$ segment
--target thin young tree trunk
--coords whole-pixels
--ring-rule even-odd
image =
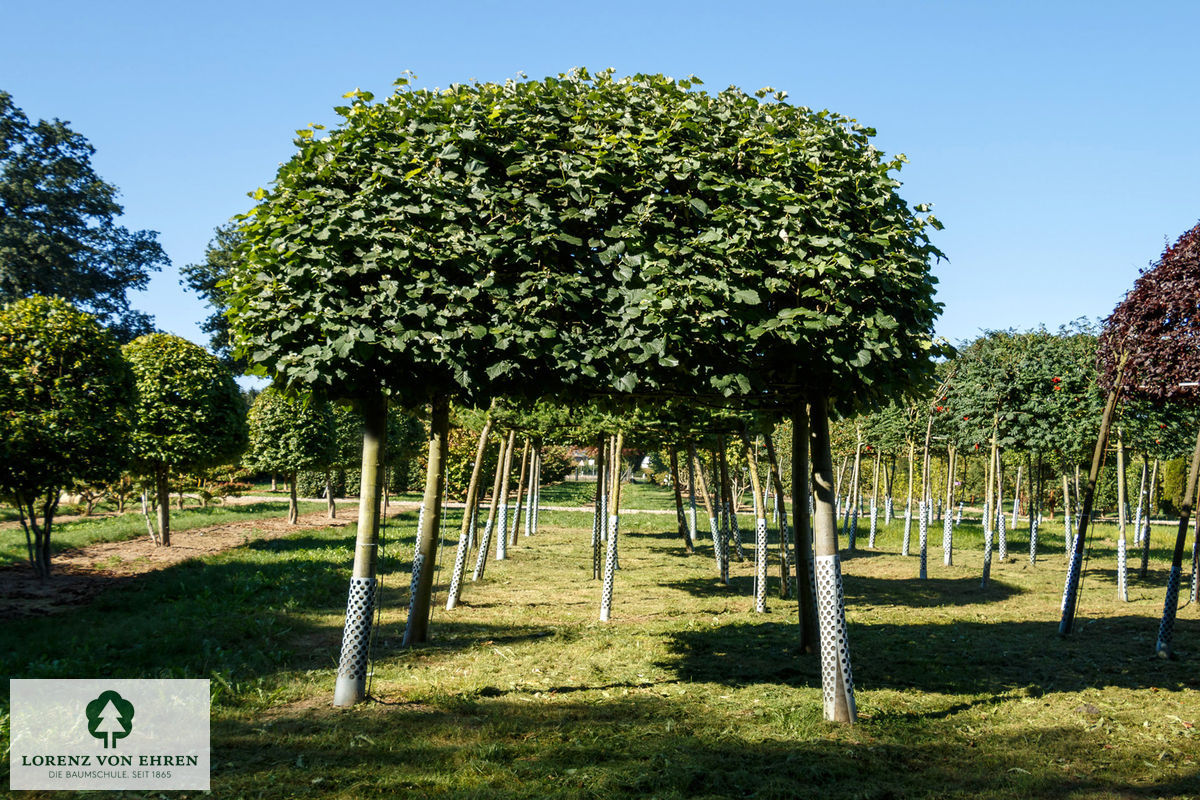
[[[947,451],[946,512],[943,522],[943,539],[944,565],[949,566],[953,565],[953,519],[950,511],[953,502],[956,450],[953,444],[948,444]]]
[[[445,482],[445,461],[449,431],[449,400],[439,395],[432,402],[426,478],[423,505],[426,511],[419,534],[413,561],[413,585],[415,589],[411,604],[403,642],[404,647],[427,642],[430,616],[432,609],[432,592],[439,538]]]
[[[607,544],[605,569],[600,612],[600,621],[610,621],[615,578],[615,570],[617,566],[621,468],[619,456],[623,446],[623,432],[618,432],[613,449],[611,480],[609,495],[610,500],[609,535]]]
[[[843,525],[843,533],[847,538],[847,551],[853,551],[857,549],[856,542],[859,494],[859,490],[861,479],[860,474],[862,443],[861,428],[858,433],[856,448],[850,482],[847,493],[849,501]]]
[[[919,546],[920,550],[919,563],[919,578],[923,580],[928,578],[927,558],[928,554],[928,527],[929,521],[931,488],[930,479],[930,446],[932,435],[933,413],[929,415],[923,453],[921,498],[919,518]]]
[[[835,514],[842,506],[844,496],[844,492],[842,491],[844,474],[849,463],[849,455],[845,455],[838,470],[836,480],[836,486],[834,496]]]
[[[1157,484],[1157,472],[1160,460],[1156,458],[1152,467],[1148,491],[1147,512],[1144,522],[1145,528],[1142,540],[1142,549],[1139,573],[1139,578],[1143,580],[1147,578],[1152,527],[1151,523],[1152,515],[1154,510],[1155,492]]]
[[[780,599],[786,599],[790,596],[791,582],[791,569],[792,559],[789,551],[790,541],[790,535],[789,520],[784,499],[785,495],[782,482],[782,478],[773,442],[772,436],[766,436],[765,441],[771,479],[777,499],[777,506],[779,517],[780,540],[782,557],[780,561],[781,567],[781,582]],[[795,461],[792,468],[795,469]]]
[[[1015,532],[1017,528],[1020,508],[1020,493],[1023,464],[1018,461],[1018,468],[1014,486],[1014,492],[1011,523],[1010,528]]]
[[[606,482],[605,461],[605,455],[607,448],[606,436],[600,435],[597,439],[596,482],[596,491],[592,539],[593,571],[593,579],[599,581],[602,577],[602,543],[606,526],[604,500]]]
[[[792,438],[792,495],[798,598],[801,652],[814,653],[820,649],[820,631],[815,590],[812,521],[809,504],[813,494],[810,490],[810,478],[811,464],[809,456],[810,440],[809,413],[805,403],[798,402],[792,412],[793,431]]]
[[[485,571],[487,558],[497,518],[500,498],[504,456],[507,439],[501,437],[488,515],[477,555],[476,563],[472,578],[472,582],[482,579]]]
[[[492,428],[493,422],[490,408],[478,441],[474,462],[465,500],[463,516],[446,606],[446,610],[453,610],[459,601],[466,560],[470,547],[479,499],[479,486],[488,437]]]
[[[986,479],[985,499],[983,519],[984,543],[984,552],[981,582],[981,588],[987,589],[989,583],[992,559],[994,510],[996,464],[998,456],[996,421],[995,417],[989,449],[989,460],[985,471]]]
[[[696,478],[702,501],[709,519],[709,525],[714,551],[714,556],[719,574],[724,575],[722,568],[722,552],[718,516],[714,509],[715,498],[712,497],[706,485],[704,475],[704,465],[696,454],[694,445],[688,445],[697,462]]]
[[[513,429],[508,436],[502,461],[502,479],[499,497],[499,510],[495,528],[497,546],[496,561],[506,560],[508,543],[507,536],[508,504],[509,483],[515,443],[516,433]]]
[[[1180,589],[1183,558],[1187,535],[1187,530],[1195,496],[1197,479],[1200,474],[1200,435],[1198,435],[1180,508],[1177,534],[1171,567],[1169,573],[1163,612],[1156,645],[1156,654],[1162,658],[1170,658],[1173,654],[1173,639]]]
[[[676,510],[678,531],[684,542],[685,550],[689,555],[695,552],[688,529],[683,504],[682,492],[680,484],[677,449],[673,444],[669,449],[669,465],[671,478],[673,485]]]
[[[327,469],[324,471],[325,481],[325,485],[327,501],[327,513],[329,519],[336,519],[336,503],[334,495],[334,490],[332,474],[331,470]]]
[[[996,459],[996,517],[998,548],[997,559],[1003,563],[1007,558],[1007,541],[1006,520],[1003,508],[1004,504],[1004,496],[1003,491],[1004,485],[1003,456],[1002,449],[998,449]]]
[[[1148,461],[1146,455],[1142,454],[1142,466],[1139,483],[1138,500],[1134,520],[1134,539],[1133,543],[1135,547],[1141,545],[1142,525],[1143,514],[1145,509],[1146,491],[1146,484],[1148,469]]]
[[[896,464],[896,458],[895,454],[891,454],[888,461],[888,465],[885,469],[885,513],[884,522],[885,526],[890,525],[894,519],[894,483]]]
[[[743,438],[743,451],[749,465],[749,476],[754,503],[756,527],[755,548],[755,574],[754,589],[756,613],[764,613],[766,609],[766,601],[768,562],[767,531],[766,511],[758,468],[758,463],[754,448]]]
[[[1042,469],[1043,465],[1042,454],[1038,452],[1036,481],[1031,471],[1029,480],[1030,506],[1029,536],[1030,540],[1030,564],[1035,566],[1037,558],[1038,537],[1042,504],[1042,496],[1043,486]]]
[[[383,472],[381,465],[385,456],[387,401],[383,395],[377,395],[362,402],[364,429],[359,511],[354,560],[333,702],[334,706],[349,706],[365,700],[367,666],[377,587],[376,573]]]
[[[146,490],[144,488],[141,494],[141,506],[143,515],[147,526],[149,536],[153,545],[158,546],[159,542],[149,510]],[[30,554],[32,564],[32,550]]]
[[[1125,451],[1123,443],[1122,431],[1118,428],[1117,435],[1117,472],[1118,494],[1118,528],[1117,551],[1117,589],[1118,599],[1128,603],[1126,535],[1126,515],[1127,493],[1125,470]]]
[[[293,471],[287,474],[286,479],[288,484],[289,498],[289,503],[287,520],[289,525],[294,525],[298,524],[298,504],[297,489],[296,485],[297,481],[297,473]]]
[[[1105,407],[1089,474],[1087,488],[1083,498],[1079,523],[1064,589],[1062,617],[1059,630],[1061,636],[1069,635],[1072,631],[1078,596],[1086,534],[1090,519],[1096,486],[1106,451],[1109,432],[1122,387],[1123,373],[1127,355],[1123,354],[1120,360],[1114,385],[1110,391]],[[1196,480],[1194,468],[1190,481]]]
[[[1069,480],[1068,476],[1065,470],[1062,474],[1063,508],[1065,548],[1065,552],[1068,560],[1072,554],[1074,541],[1073,524],[1073,516],[1071,512]]]
[[[868,544],[869,548],[873,550],[876,548],[876,542],[878,518],[878,505],[877,505],[879,490],[880,462],[880,454],[878,450],[875,451],[872,485],[872,492],[870,506],[870,518]]]
[[[694,546],[698,540],[696,490],[696,456],[694,442],[688,441],[687,453],[688,461],[688,479],[689,493],[688,516],[689,537]]]
[[[726,444],[723,436],[718,436],[718,443],[722,501],[723,511],[723,522],[722,529],[726,567],[728,562],[729,544],[731,539],[735,545],[734,551],[739,562],[744,561],[744,552],[742,546],[740,534],[735,525],[734,516],[736,511],[729,475],[726,453]]]
[[[170,546],[170,520],[169,471],[169,465],[160,462],[155,468],[154,473],[156,483],[158,527],[159,531],[159,541],[162,546]]]
[[[914,484],[915,462],[915,440],[909,440],[908,467],[907,471],[908,475],[904,526],[902,544],[902,556],[909,556],[910,547],[912,516],[912,505]]]
[[[814,564],[818,598],[821,604],[818,610],[820,630],[824,716],[827,720],[850,724],[857,721],[845,615],[845,606],[837,538],[836,520],[832,492],[832,464],[828,427],[827,397],[818,394],[811,402],[811,443],[813,458],[814,510]]]
[[[528,488],[532,488],[533,460],[530,456],[531,442],[527,437],[523,445],[516,496],[516,504],[513,511],[509,546],[516,547],[518,540],[518,532],[521,516],[523,497],[527,487],[528,478]],[[531,509],[526,508],[525,517],[527,522],[532,518]]]

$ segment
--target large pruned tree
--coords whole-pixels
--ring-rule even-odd
[[[132,369],[136,383],[136,396],[133,407],[132,451],[135,463],[152,478],[157,498],[159,540],[162,545],[170,545],[169,477],[172,469],[185,471],[226,462],[239,456],[247,441],[246,408],[231,372],[212,355],[199,346],[174,335],[157,333],[143,336],[124,346],[124,354]]]
[[[581,70],[540,81],[460,85],[433,91],[402,88],[382,103],[358,91],[331,135],[301,130],[295,155],[241,226],[246,242],[231,279],[230,318],[251,363],[290,384],[358,397],[382,407],[386,393],[408,407],[430,403],[433,413],[420,560],[431,565],[438,517],[449,399],[483,407],[494,396],[689,396],[716,402],[777,406],[801,415],[808,400],[824,425],[826,401],[836,394],[846,405],[885,397],[930,374],[933,353],[932,248],[924,230],[937,222],[898,198],[893,173],[903,159],[886,159],[869,143],[873,132],[842,117],[731,89],[715,95],[693,90],[699,81],[641,75],[621,79]],[[355,597],[373,598],[373,568],[356,569],[349,614],[340,676],[364,676],[362,652],[370,622]],[[423,639],[430,574],[418,580],[408,640]],[[361,700],[361,690],[345,691],[334,702]],[[359,541],[359,554],[373,552],[371,541]],[[843,701],[838,719],[853,718]]]
[[[30,563],[41,578],[49,577],[51,569],[50,541],[54,516],[62,490],[76,480],[94,482],[115,479],[127,461],[133,379],[113,336],[92,317],[60,299],[36,296],[0,306],[0,495],[16,504],[26,536]]]
[[[116,222],[124,210],[117,201],[118,189],[97,176],[90,162],[95,148],[62,120],[31,122],[6,92],[0,90],[0,303],[34,295],[58,296],[97,316],[123,342],[153,329],[151,317],[130,308],[127,291],[146,288],[150,273],[169,263],[153,231],[131,231]]]

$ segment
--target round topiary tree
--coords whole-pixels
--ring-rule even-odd
[[[157,333],[140,337],[124,347],[124,354],[131,367],[136,383],[131,446],[135,462],[153,478],[156,491],[160,543],[167,547],[170,543],[169,476],[172,470],[197,469],[235,458],[247,444],[247,432],[244,403],[231,373],[218,359],[199,346],[173,335]]]
[[[286,478],[289,488],[288,524],[296,524],[298,520],[296,481],[300,470],[324,470],[337,459],[338,443],[333,413],[328,402],[318,398],[290,395],[273,387],[267,387],[256,398],[247,415],[249,437],[244,462],[250,468],[282,473]]]
[[[25,533],[30,563],[41,578],[49,577],[51,569],[50,541],[54,514],[63,488],[74,480],[99,481],[114,479],[127,462],[130,406],[133,396],[133,380],[116,340],[91,317],[61,299],[36,296],[0,307],[0,495],[16,504]]]

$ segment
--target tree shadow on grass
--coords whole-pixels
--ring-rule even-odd
[[[1018,595],[1027,594],[1028,590],[992,578],[986,590],[980,587],[980,578],[975,576],[955,578],[877,578],[858,575],[844,575],[844,589],[847,603],[852,604],[860,602],[875,605],[894,605],[919,608],[980,605],[1007,600]]]
[[[953,720],[932,720],[915,734],[911,725],[865,720],[859,727],[870,746],[848,742],[819,720],[819,704],[729,711],[711,718],[655,694],[654,688],[633,687],[627,696],[575,701],[497,695],[445,696],[367,705],[348,710],[285,707],[242,717],[217,717],[213,725],[213,795],[273,798],[316,795],[431,796],[487,798],[778,798],[819,797],[831,800],[953,797],[1182,797],[1195,792],[1200,777],[1195,766],[1165,764],[1138,772],[1146,778],[1130,779],[1128,764],[1110,768],[1104,756],[1105,733],[1067,725],[1049,726],[1036,732],[996,730],[965,731]],[[747,724],[729,726],[737,716]]]
[[[1140,617],[1102,618],[1084,623],[1070,639],[1059,639],[1054,624],[1043,622],[952,622],[945,624],[850,624],[849,635],[855,683],[862,688],[963,694],[1002,693],[1023,688],[1038,693],[1111,686],[1132,689],[1155,688],[1175,690],[1200,686],[1193,662],[1160,660],[1152,654],[1157,626]],[[764,683],[814,687],[820,686],[820,666],[816,655],[800,655],[796,650],[798,635],[795,624],[770,622],[733,624],[699,630],[678,631],[667,634],[671,657],[657,666],[673,671],[682,680],[741,686]],[[1180,619],[1177,625],[1177,643],[1189,642],[1200,651],[1200,620]]]

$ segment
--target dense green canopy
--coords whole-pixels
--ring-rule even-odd
[[[494,396],[695,395],[763,403],[781,392],[792,398],[812,389],[856,398],[889,393],[929,374],[935,304],[928,260],[937,255],[924,230],[937,222],[911,210],[896,194],[899,159],[886,160],[869,142],[873,131],[836,115],[787,105],[782,94],[750,96],[735,87],[715,95],[694,89],[699,81],[650,76],[622,78],[579,71],[546,80],[452,86],[444,90],[400,89],[383,103],[356,91],[337,131],[322,137],[301,130],[298,151],[241,225],[245,243],[230,280],[231,320],[250,363],[289,382],[353,397],[385,385],[410,406],[443,392],[476,403]]]

